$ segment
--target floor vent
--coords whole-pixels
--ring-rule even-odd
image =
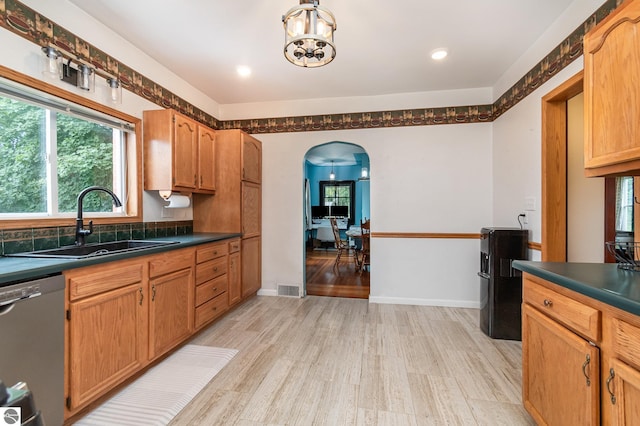
[[[299,288],[298,286],[288,285],[284,285],[278,284],[277,289],[277,295],[280,296],[299,297]]]

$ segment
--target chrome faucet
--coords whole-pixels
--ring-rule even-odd
[[[77,246],[81,246],[85,245],[85,237],[93,233],[93,221],[89,221],[89,229],[84,229],[83,220],[83,200],[86,194],[92,191],[102,191],[108,193],[113,199],[114,205],[117,207],[121,207],[122,203],[114,193],[109,189],[97,186],[92,186],[86,188],[80,192],[77,198],[77,216],[76,221],[75,244]]]

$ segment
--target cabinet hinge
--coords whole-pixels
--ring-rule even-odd
[[[71,409],[71,398],[70,396],[66,398],[66,405],[67,409]]]
[[[172,116],[172,122],[175,123],[176,121],[176,117],[174,116]]]
[[[70,310],[66,310],[66,319],[69,320],[71,319],[71,315]]]

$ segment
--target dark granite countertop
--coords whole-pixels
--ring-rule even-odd
[[[608,263],[570,263],[525,261],[517,260],[512,262],[514,268],[538,277],[636,315],[640,315],[640,272],[631,271],[618,268],[616,264]]]
[[[112,261],[159,253],[221,240],[240,237],[241,233],[193,233],[195,234],[157,238],[148,240],[175,241],[179,243],[129,252],[112,254],[81,259],[39,258],[13,257],[0,257],[0,287],[15,282],[34,279],[45,276],[59,273],[65,270],[104,263]]]

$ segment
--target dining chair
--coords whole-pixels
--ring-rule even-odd
[[[360,260],[358,261],[360,273],[367,267],[370,271],[370,219],[365,221],[361,221],[361,242],[362,246],[360,252]]]
[[[330,221],[335,241],[335,246],[337,250],[337,253],[334,265],[334,268],[338,266],[341,257],[343,252],[344,251],[348,250],[349,246],[348,241],[341,239],[340,235],[340,231],[337,222],[336,218],[330,218]]]

